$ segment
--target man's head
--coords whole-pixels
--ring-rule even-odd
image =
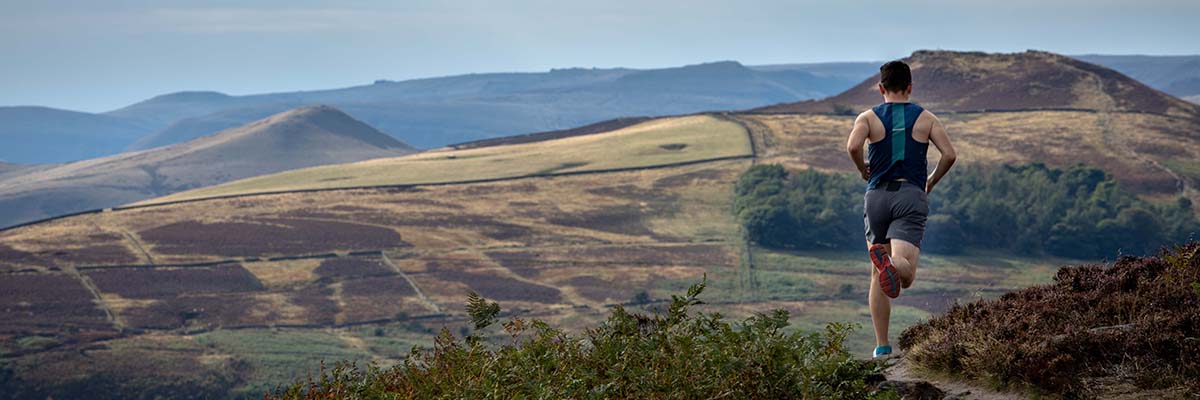
[[[879,85],[879,90],[881,94],[898,94],[908,96],[912,90],[912,78],[911,71],[908,65],[901,61],[898,60],[885,63],[880,68],[880,73],[881,77]]]

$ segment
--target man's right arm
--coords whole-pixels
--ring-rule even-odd
[[[932,124],[930,136],[930,140],[940,152],[941,156],[937,165],[933,172],[928,178],[926,188],[927,193],[932,191],[934,187],[945,175],[956,161],[956,152],[945,129],[938,118],[931,113],[928,113],[932,120]]]
[[[869,180],[869,169],[864,160],[863,153],[863,149],[865,142],[869,139],[870,127],[869,120],[866,112],[859,114],[855,121],[847,143],[847,151],[850,158],[860,173],[864,180]]]

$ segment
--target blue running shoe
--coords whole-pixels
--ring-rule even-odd
[[[890,355],[892,353],[892,349],[890,345],[885,345],[881,346],[877,346],[874,351],[873,358],[878,358],[884,356]]]

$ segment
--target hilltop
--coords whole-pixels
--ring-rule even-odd
[[[1157,91],[1116,71],[1069,57],[1041,51],[1007,54],[941,51],[919,51],[904,59],[912,67],[914,86],[913,100],[932,110],[965,112],[974,111],[1007,111],[1061,109],[1148,113],[1196,119],[1200,117],[1200,107]],[[869,108],[880,102],[876,85],[880,77],[876,74],[846,91],[830,98],[762,107],[752,111],[767,113],[828,113]]]
[[[18,174],[0,175],[0,225],[9,225],[42,217],[117,205],[256,175],[311,166],[401,155],[412,152],[413,148],[362,123],[331,107],[315,106],[288,111],[242,126],[177,145],[42,168]]]

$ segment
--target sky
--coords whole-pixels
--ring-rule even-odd
[[[0,105],[38,105],[92,112],[108,111],[161,94],[186,90],[208,90],[240,94],[331,88],[367,84],[377,79],[397,80],[478,72],[537,71],[568,67],[666,67],[732,59],[748,65],[837,61],[876,61],[903,57],[920,48],[1009,52],[1037,49],[1067,54],[1200,54],[1200,0],[1015,0],[993,1],[951,0],[888,1],[848,0],[673,0],[371,1],[120,1],[0,0]]]

